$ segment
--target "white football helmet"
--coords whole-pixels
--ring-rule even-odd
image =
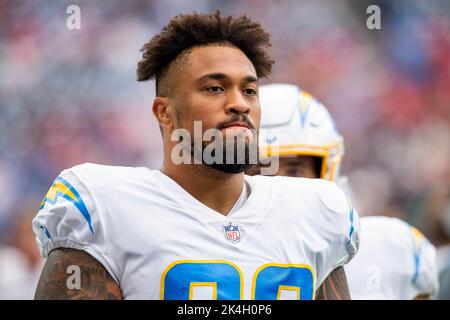
[[[285,157],[302,155],[307,156],[316,156],[322,158],[320,178],[338,182],[340,166],[344,153],[343,137],[338,133],[333,120],[325,107],[312,96],[295,85],[285,84],[271,84],[260,87],[261,121],[261,126],[259,135],[260,157],[268,161],[267,157]]]

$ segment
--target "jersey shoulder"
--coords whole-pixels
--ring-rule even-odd
[[[378,215],[373,216],[366,216],[361,218],[361,226],[365,233],[372,235],[379,241],[392,248],[397,247],[402,249],[413,250],[416,246],[420,246],[421,242],[429,243],[425,236],[416,228],[408,223],[398,218]],[[370,240],[374,242],[374,239]]]
[[[343,216],[347,217],[352,208],[352,204],[351,200],[341,188],[336,183],[321,179],[313,179],[292,177],[276,176],[254,176],[253,178],[256,183],[270,184],[273,193],[277,196],[281,196],[295,202],[300,202],[304,206],[315,210],[310,214],[318,215],[322,214],[329,215]]]
[[[298,220],[291,220],[291,224],[297,221],[300,229],[311,236],[303,239],[314,253],[318,268],[318,284],[322,282],[336,267],[344,265],[354,257],[359,247],[359,222],[358,215],[351,202],[350,198],[334,183],[327,180],[275,176],[275,177],[255,177],[255,181],[259,183],[270,184],[272,203],[281,208],[281,215],[287,210],[295,210]]]
[[[98,251],[102,250],[105,235],[104,224],[106,213],[105,206],[115,199],[126,199],[131,194],[136,193],[139,177],[148,177],[142,174],[142,168],[115,167],[86,163],[62,171],[56,178],[45,195],[40,205],[37,215],[33,221],[33,228],[42,254],[45,258],[51,250],[61,246],[83,250],[85,245],[92,244],[91,249],[97,247]]]
[[[409,299],[421,294],[432,295],[436,293],[438,289],[436,251],[434,246],[417,228],[402,220],[396,217],[376,216],[361,217],[361,224],[364,240],[368,242],[369,247],[373,247],[369,242],[377,241],[379,247],[383,247],[383,254],[392,257],[392,260],[398,261],[398,265],[405,270],[407,262],[411,262],[412,268],[409,273],[409,278],[406,293]]]
[[[80,189],[85,193],[85,196],[93,198],[93,201],[106,204],[112,204],[117,200],[131,199],[131,197],[136,196],[145,192],[148,194],[155,194],[159,192],[162,181],[154,171],[144,167],[108,166],[90,163],[85,163],[62,171],[57,180],[65,179],[68,184],[72,184],[73,189],[77,190]]]
[[[73,226],[76,225],[86,225],[91,234],[96,234],[95,229],[100,228],[105,212],[113,212],[112,207],[119,202],[125,199],[131,199],[132,196],[140,193],[144,184],[150,188],[145,190],[150,193],[157,188],[157,183],[151,183],[155,180],[153,172],[145,168],[110,166],[88,163],[84,163],[62,171],[56,178],[46,194],[40,205],[38,218],[48,217],[46,220],[55,220],[59,216],[58,223],[65,221]],[[44,234],[48,237],[52,234],[45,225],[38,226]]]
[[[105,211],[102,202],[111,189],[119,187],[116,182],[121,182],[127,176],[131,177],[135,174],[134,170],[122,167],[111,167],[86,163],[62,171],[56,178],[43,198],[37,214],[33,221],[33,230],[36,236],[36,241],[42,256],[46,258],[52,250],[59,248],[71,248],[87,252],[103,265],[117,282],[119,269],[110,256],[111,249],[105,240],[108,236],[105,227]],[[109,197],[114,198],[114,193]]]
[[[85,163],[67,169],[62,171],[61,176],[69,172],[87,183],[97,186],[106,186],[111,185],[112,182],[130,182],[137,179],[142,178],[145,171],[152,172],[146,168],[138,167],[113,166],[90,163]]]

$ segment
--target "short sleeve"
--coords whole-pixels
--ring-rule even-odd
[[[410,252],[414,262],[414,272],[411,277],[411,282],[412,286],[410,295],[411,299],[418,295],[428,295],[432,296],[437,294],[439,286],[438,277],[436,251],[435,247],[433,246],[419,230],[414,227],[410,227],[412,243]]]
[[[358,214],[352,203],[351,198],[334,183],[322,180],[320,188],[318,188],[318,193],[322,209],[322,214],[318,215],[317,221],[318,229],[323,235],[328,245],[319,258],[317,264],[318,269],[317,282],[319,286],[328,276],[333,270],[348,263],[357,253],[359,246],[360,223]]]
[[[114,279],[118,282],[117,272],[108,256],[105,253],[105,232],[101,217],[102,213],[96,200],[86,184],[82,180],[79,174],[76,174],[75,170],[69,169],[62,172],[55,180],[42,201],[37,215],[33,221],[33,230],[36,236],[36,241],[42,256],[46,258],[52,249],[61,248],[70,248],[84,251],[88,253],[101,263]]]

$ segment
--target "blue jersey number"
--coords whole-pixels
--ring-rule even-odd
[[[234,300],[243,299],[243,276],[241,271],[238,266],[230,262],[221,260],[205,261],[198,261],[194,260],[188,261],[183,260],[172,263],[165,271],[162,276],[161,283],[161,299],[172,300],[192,300],[195,287],[210,287],[212,290],[213,299],[224,300]],[[277,264],[271,263],[262,266],[257,270],[253,278],[252,285],[252,299],[261,300],[272,300],[279,299],[284,291],[289,291],[292,296],[293,293],[298,300],[310,300],[314,298],[315,283],[312,269],[308,265],[285,264]]]

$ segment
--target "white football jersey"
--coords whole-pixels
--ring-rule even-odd
[[[419,295],[428,295],[432,296],[438,291],[438,277],[436,263],[436,251],[433,245],[415,228],[400,219],[381,216],[361,217],[361,230],[360,247],[357,255],[350,263],[345,266],[345,270],[352,299],[363,300],[370,300],[374,299],[381,300],[410,300]]]
[[[117,167],[83,164],[62,172],[52,186],[41,204],[41,209],[32,223],[41,253],[45,258],[53,248],[64,247],[86,251],[101,263],[120,286],[124,299],[314,299],[316,289],[336,267],[346,264],[356,253],[358,246],[359,221],[345,194],[334,183],[322,180],[281,177],[245,176],[251,194],[241,207],[226,217],[201,203],[174,181],[160,171],[143,168]]]

